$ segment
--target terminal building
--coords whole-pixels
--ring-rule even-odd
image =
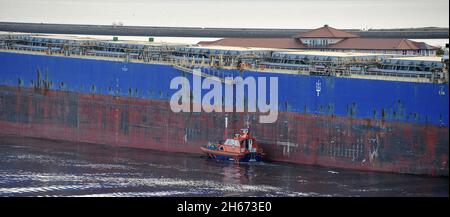
[[[324,51],[339,52],[358,52],[365,53],[388,54],[408,56],[436,56],[436,51],[440,49],[422,42],[417,42],[412,40],[406,39],[378,38],[363,38],[355,34],[333,28],[327,25],[323,27],[299,34],[289,38],[226,38],[214,41],[203,41],[198,43],[201,45],[238,46],[239,47],[261,47],[266,48],[289,49]]]

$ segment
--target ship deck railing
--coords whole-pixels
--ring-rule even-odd
[[[385,76],[396,77],[415,78],[426,78],[430,79],[431,78],[431,74],[425,75],[426,74],[421,74],[403,73],[392,73],[388,72],[372,71],[365,71],[367,72],[355,73],[350,73],[353,75],[366,75]]]
[[[150,53],[146,56],[136,53],[114,52],[98,50],[81,52],[81,47],[73,47],[66,49],[59,47],[50,47],[27,45],[15,44],[9,45],[5,43],[0,45],[0,49],[41,53],[49,55],[66,56],[74,56],[111,59],[119,59],[123,61],[131,61],[153,63],[173,65],[193,65],[203,67],[207,67],[214,66],[218,64],[223,64],[217,68],[248,70],[262,72],[268,72],[305,75],[318,74],[324,74],[338,77],[361,78],[384,80],[411,81],[418,82],[432,82],[436,79],[443,83],[449,82],[442,79],[443,76],[437,78],[423,73],[416,74],[412,73],[389,73],[378,71],[351,70],[337,67],[330,71],[326,71],[328,67],[318,65],[307,67],[300,66],[296,67],[291,65],[275,64],[270,65],[265,62],[248,64],[245,68],[240,68],[233,62],[221,62],[216,59],[212,62],[206,58],[202,61],[198,58],[193,59],[185,58],[174,58],[169,55],[165,56],[161,56],[162,52]],[[339,72],[346,70],[346,73]]]

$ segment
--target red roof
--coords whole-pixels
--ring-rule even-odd
[[[437,50],[441,48],[433,46],[427,44],[424,42],[417,42],[413,41],[417,47],[421,48],[419,49],[427,50],[425,49],[432,50]]]
[[[434,47],[422,42],[417,42],[406,39],[387,39],[365,38],[350,38],[342,40],[342,41],[332,45],[321,47],[308,47],[306,46],[296,39],[290,38],[227,38],[214,41],[200,42],[197,44],[204,45],[235,46],[238,47],[256,47],[269,48],[292,49],[332,49],[355,50],[417,50],[421,49],[434,50],[439,48]]]
[[[325,25],[324,27],[300,34],[298,37],[294,38],[226,38],[215,41],[207,41],[199,42],[199,44],[204,45],[234,46],[241,47],[254,47],[269,48],[292,49],[331,49],[354,50],[434,50],[439,48],[434,47],[422,42],[417,42],[407,39],[392,39],[370,38],[360,38],[359,36],[335,29]],[[304,44],[298,39],[299,37],[314,38],[344,38],[340,42],[330,45],[322,47],[309,47]]]
[[[296,39],[292,38],[225,38],[216,41],[200,42],[197,44],[204,45],[214,45],[225,46],[248,47],[253,47],[270,48],[293,49],[299,49],[307,47]]]
[[[335,29],[326,25],[325,26],[320,28],[316,29],[303,33],[299,34],[296,38],[356,38],[360,36],[353,34],[341,30]]]

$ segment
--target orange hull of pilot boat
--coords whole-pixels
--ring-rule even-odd
[[[230,139],[226,139],[223,144],[208,144],[200,148],[209,158],[214,159],[230,161],[239,162],[257,162],[262,161],[265,154],[262,149],[258,145],[256,139],[252,137],[248,129],[242,129],[240,134],[235,134],[234,138]]]

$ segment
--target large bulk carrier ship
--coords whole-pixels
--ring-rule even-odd
[[[200,147],[212,140],[221,140],[224,136],[226,118],[230,135],[244,126],[248,126],[266,153],[268,160],[370,171],[378,171],[448,176],[449,117],[448,76],[442,58],[418,56],[412,57],[387,54],[328,52],[265,48],[187,45],[163,43],[104,40],[64,36],[47,36],[28,34],[2,34],[0,41],[0,134],[112,145],[172,152],[201,153]],[[192,82],[194,71],[199,71],[202,79],[211,78],[222,80],[226,77],[278,77],[278,117],[275,123],[258,123],[258,113],[244,112],[219,113],[193,112],[173,113],[168,102],[176,90],[169,88],[172,78],[183,76]]]

